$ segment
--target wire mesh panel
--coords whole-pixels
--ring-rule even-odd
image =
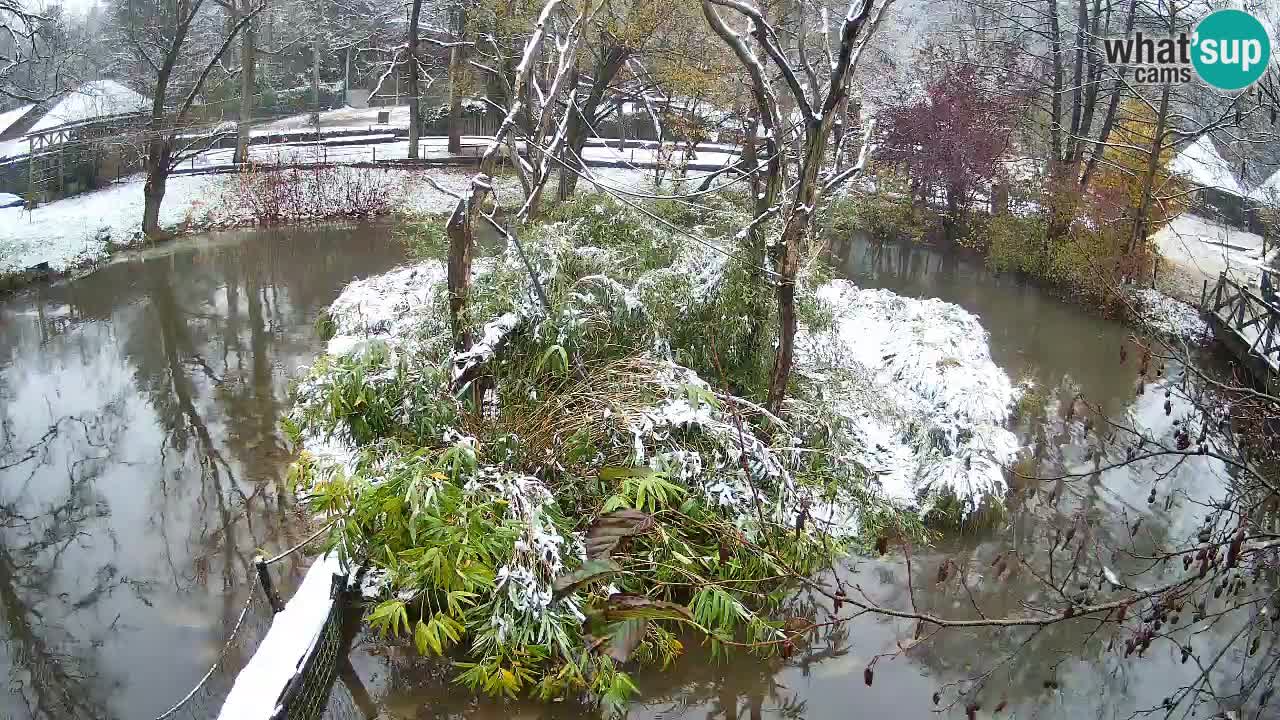
[[[273,720],[317,720],[323,716],[341,662],[345,656],[346,649],[343,636],[344,603],[346,576],[334,575],[331,590],[332,601],[327,619],[314,640],[297,673],[282,694]]]

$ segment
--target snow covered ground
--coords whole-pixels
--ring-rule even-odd
[[[1205,342],[1212,336],[1211,330],[1192,306],[1164,294],[1154,288],[1142,288],[1135,291],[1131,296],[1133,307],[1140,321],[1156,332],[1194,344]]]
[[[100,261],[114,251],[140,243],[144,176],[134,175],[104,189],[48,203],[29,211],[19,207],[0,208],[0,276],[46,265],[51,271],[62,272]],[[159,218],[162,229],[176,232],[253,225],[256,219],[242,203],[224,199],[237,177],[233,174],[175,175],[170,178]],[[468,186],[472,170],[465,168],[350,168],[351,172],[376,174],[383,183],[399,188],[392,204],[397,211],[413,213],[443,213],[451,208],[455,200],[426,182],[425,176],[450,192],[460,193]],[[637,188],[650,181],[650,172],[619,168],[588,169],[592,177],[609,187]],[[514,177],[500,177],[495,187],[500,197],[514,197],[519,191]],[[580,182],[581,191],[591,191],[591,182]]]
[[[49,270],[61,272],[103,259],[114,250],[136,244],[142,239],[143,177],[137,174],[105,189],[41,205],[30,212],[20,207],[0,209],[0,274],[20,272],[47,263]],[[235,175],[177,175],[170,178],[160,217],[161,228],[171,231],[252,225],[255,220],[246,207],[221,201]],[[454,201],[422,180],[425,174],[450,191],[459,192],[468,186],[469,174],[464,170],[434,169],[427,171],[369,168],[352,171],[382,174],[404,190],[394,203],[398,209],[415,212],[445,212]]]
[[[1152,236],[1161,255],[1171,262],[1183,268],[1196,277],[1208,280],[1211,286],[1222,272],[1228,272],[1235,280],[1257,287],[1264,260],[1262,254],[1263,238],[1256,234],[1223,225],[1215,221],[1188,213],[1179,216]]]

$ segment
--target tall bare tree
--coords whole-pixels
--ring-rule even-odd
[[[144,171],[146,175],[142,232],[150,237],[160,234],[159,215],[171,171],[188,154],[208,146],[210,138],[201,136],[179,142],[182,131],[190,129],[192,112],[206,83],[237,35],[266,6],[261,4],[243,14],[227,27],[212,17],[205,0],[184,0],[175,4],[157,0],[130,0],[116,5],[115,23],[127,55],[142,74],[137,80],[149,88],[151,104],[143,140],[145,147]]]

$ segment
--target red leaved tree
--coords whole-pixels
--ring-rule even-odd
[[[1017,108],[1017,94],[996,87],[994,80],[983,76],[977,65],[965,62],[944,65],[945,70],[934,75],[928,82],[923,93],[904,93],[897,102],[882,113],[877,163],[904,171],[909,180],[913,196],[927,202],[941,199],[947,210],[945,224],[950,238],[978,193],[987,193],[996,174],[999,160],[1008,145]]]

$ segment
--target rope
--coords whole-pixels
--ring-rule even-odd
[[[332,528],[336,521],[330,522],[296,545],[289,549],[265,561],[267,565],[273,564],[289,556],[298,551]]]
[[[167,711],[158,716],[155,720],[166,720],[183,707],[201,690],[221,664],[246,618],[253,601],[257,583],[256,578],[252,578],[252,585],[237,621],[219,654],[209,669],[195,686],[180,700]]]

